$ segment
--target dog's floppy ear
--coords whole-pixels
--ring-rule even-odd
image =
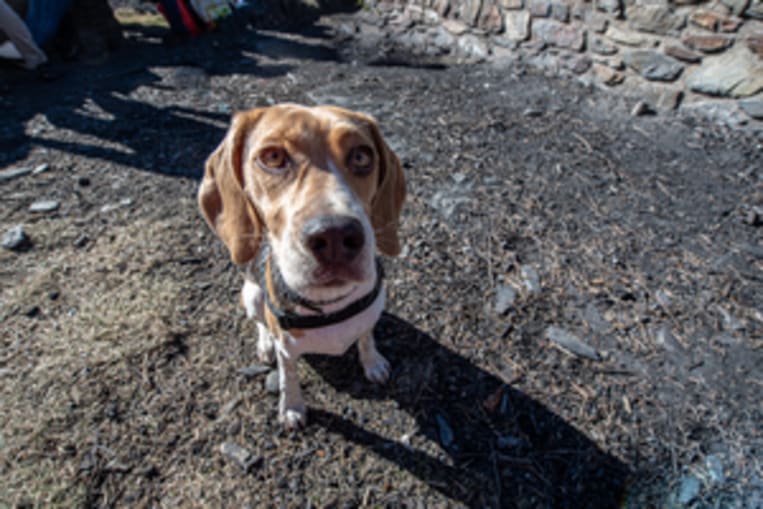
[[[237,264],[244,264],[256,256],[263,233],[263,226],[253,206],[247,198],[243,189],[243,152],[247,137],[263,113],[262,108],[237,114],[233,118],[230,127],[224,139],[206,161],[205,172],[198,193],[198,202],[204,217],[209,225],[221,239],[229,250],[232,261]]]
[[[369,117],[369,123],[376,148],[379,155],[379,184],[371,205],[371,221],[375,232],[378,249],[384,254],[390,256],[395,256],[399,254],[401,249],[398,235],[399,219],[406,192],[406,182],[398,157],[389,147],[382,137],[376,121]]]

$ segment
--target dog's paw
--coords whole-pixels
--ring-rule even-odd
[[[293,430],[298,429],[304,426],[306,422],[306,410],[304,406],[301,407],[281,409],[279,413],[279,422],[288,430]]]
[[[366,378],[373,383],[382,384],[386,383],[389,378],[390,370],[390,364],[382,355],[377,352],[370,360],[364,363],[363,367]]]
[[[269,330],[263,324],[257,323],[258,333],[257,347],[256,348],[258,357],[261,362],[267,364],[274,364],[276,360],[276,357],[274,341]]]

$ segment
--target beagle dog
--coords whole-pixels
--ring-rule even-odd
[[[289,429],[305,424],[306,412],[295,364],[302,353],[341,355],[357,340],[360,361],[370,382],[385,383],[390,373],[389,362],[376,350],[372,330],[384,307],[383,272],[375,251],[392,257],[400,253],[398,223],[407,185],[398,159],[383,140],[375,120],[363,114],[331,106],[307,107],[294,104],[282,104],[236,114],[223,141],[209,157],[198,193],[199,206],[208,224],[225,244],[234,263],[245,267],[245,280],[240,296],[248,317],[257,319],[259,356],[263,362],[277,361],[280,387],[279,419]]]

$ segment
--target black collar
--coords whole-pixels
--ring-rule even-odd
[[[258,264],[260,268],[258,282],[262,289],[266,304],[277,320],[282,330],[301,329],[311,329],[324,327],[344,321],[360,313],[369,307],[376,299],[381,291],[384,273],[380,257],[375,258],[377,276],[374,288],[366,295],[337,311],[329,313],[322,313],[318,305],[296,294],[282,281],[282,277],[276,265],[272,261],[269,253],[265,253],[265,258]],[[272,301],[269,294],[267,281],[268,271],[273,279],[278,281],[280,286],[286,291],[288,300],[319,313],[315,315],[301,315],[288,311],[278,309]]]

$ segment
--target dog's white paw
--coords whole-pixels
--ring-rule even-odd
[[[274,341],[270,332],[265,325],[258,323],[257,326],[258,330],[257,351],[258,358],[262,363],[269,364],[274,364],[276,360],[276,357]]]
[[[364,371],[366,378],[373,383],[382,384],[386,383],[389,378],[390,370],[390,364],[382,355],[377,352],[371,359],[363,363]]]
[[[284,427],[288,430],[292,430],[300,428],[304,426],[306,422],[306,410],[304,405],[288,408],[282,408],[279,412],[279,420]]]

